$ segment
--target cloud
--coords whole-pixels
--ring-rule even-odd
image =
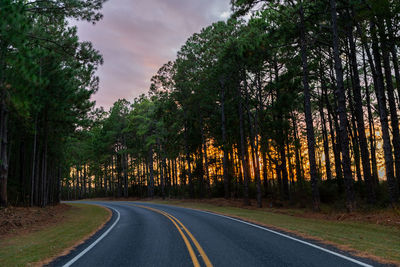
[[[228,19],[232,13],[229,11],[225,11],[220,14],[220,18],[224,20]]]
[[[78,33],[81,40],[91,41],[94,45],[104,56],[104,65],[99,68],[98,73],[100,80],[100,89],[94,97],[98,106],[110,107],[119,98],[130,100],[148,91],[150,84],[150,79],[163,64],[176,57],[176,53],[184,43],[189,36],[214,22],[227,19],[230,13],[229,0],[110,0],[105,3],[103,10],[104,19],[94,26],[88,23],[80,22],[76,23],[78,27]]]

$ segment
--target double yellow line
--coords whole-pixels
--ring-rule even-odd
[[[200,267],[200,264],[197,258],[194,250],[190,242],[182,230],[183,229],[189,237],[197,249],[201,256],[204,262],[207,267],[211,267],[213,266],[209,259],[202,248],[198,242],[188,229],[176,218],[170,214],[164,211],[149,207],[135,204],[129,204],[129,205],[138,207],[150,210],[158,213],[161,214],[169,219],[174,225],[177,229],[181,236],[188,250],[194,266],[196,267]]]

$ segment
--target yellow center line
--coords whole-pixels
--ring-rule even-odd
[[[128,204],[130,205],[147,209],[158,213],[163,215],[172,221],[175,226],[178,230],[182,237],[186,245],[195,267],[200,266],[200,265],[195,254],[193,249],[190,243],[177,224],[178,223],[184,230],[193,242],[200,254],[203,259],[204,262],[207,267],[211,267],[213,266],[211,262],[202,248],[198,242],[188,229],[176,218],[170,214],[164,211],[153,208],[140,205],[132,204]]]
[[[139,205],[131,204],[128,205],[144,208],[158,213],[159,213],[171,220],[179,232],[182,238],[183,239],[188,250],[194,266],[196,267],[200,267],[199,261],[198,260],[191,245],[189,241],[182,231],[173,219],[168,216],[167,216],[160,211],[152,208]]]
[[[188,229],[177,219],[174,216],[170,215],[171,217],[177,221],[179,225],[181,225],[185,231],[189,236],[195,245],[200,254],[203,259],[203,260],[207,267],[211,267],[213,266],[206,254],[198,242]]]

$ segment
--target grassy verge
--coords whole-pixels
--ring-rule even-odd
[[[235,217],[285,231],[291,232],[303,237],[317,240],[329,244],[334,245],[339,248],[350,252],[354,255],[368,257],[381,262],[388,263],[392,263],[400,265],[400,227],[379,225],[364,222],[338,221],[310,218],[304,218],[293,215],[282,214],[275,212],[268,211],[268,209],[246,209],[237,207],[219,206],[211,204],[172,200],[162,201],[156,200],[155,203],[175,205],[210,211]]]
[[[77,245],[82,241],[87,238],[103,225],[107,221],[110,216],[109,211],[99,206],[80,204],[70,204],[74,207],[65,212],[63,220],[59,223],[31,233],[19,235],[0,241],[0,266],[27,266],[44,264],[48,262],[53,258],[63,253],[65,253],[71,248]]]

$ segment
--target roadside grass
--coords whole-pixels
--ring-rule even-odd
[[[103,225],[110,216],[110,212],[101,207],[92,205],[80,204],[67,204],[73,207],[64,213],[65,219],[59,223],[50,226],[44,229],[33,232],[27,234],[23,234],[12,237],[5,240],[0,240],[0,266],[34,266],[48,263],[50,259],[56,257],[70,248],[78,244],[83,240],[87,238]]]
[[[392,263],[400,266],[400,227],[380,225],[363,222],[339,221],[311,218],[304,218],[296,216],[296,211],[289,215],[278,213],[276,210],[270,211],[266,208],[260,209],[248,209],[236,207],[221,206],[205,203],[201,203],[173,200],[160,201],[160,200],[149,201],[159,204],[167,204],[209,211],[234,217],[239,218],[273,228],[293,233],[303,237],[313,239],[328,244],[336,246],[340,249],[348,251],[354,255],[366,257],[385,263]]]

